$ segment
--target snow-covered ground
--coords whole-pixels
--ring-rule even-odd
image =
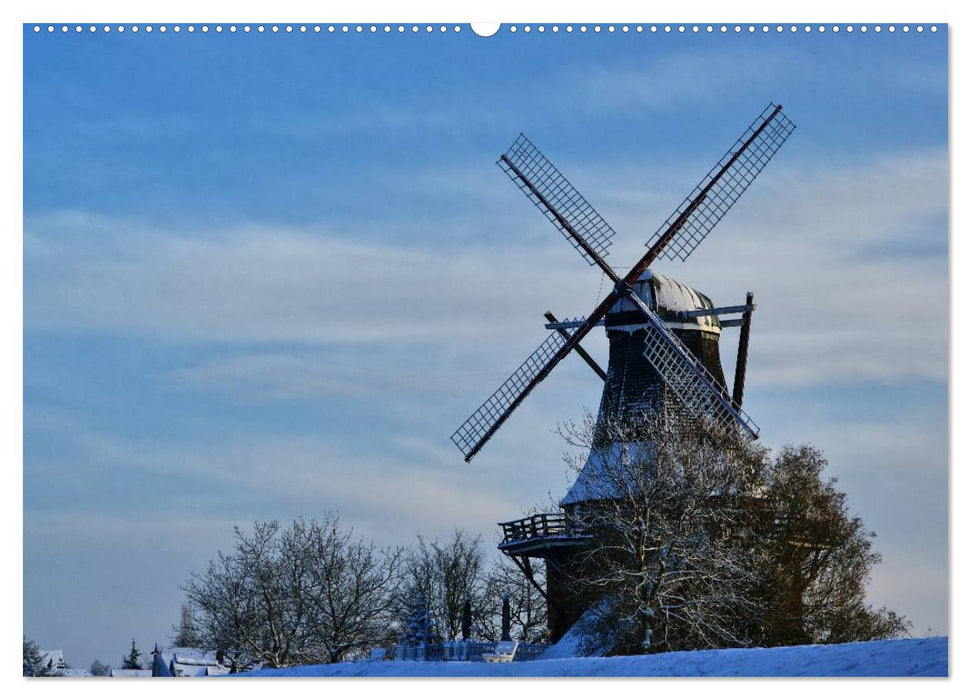
[[[820,646],[785,647],[766,649],[737,649],[669,653],[643,656],[552,659],[496,664],[461,662],[359,662],[262,670],[242,675],[306,677],[310,676],[433,677],[506,676],[522,677],[593,676],[743,676],[946,676],[948,671],[948,637],[935,637]]]

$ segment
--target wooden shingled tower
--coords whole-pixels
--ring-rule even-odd
[[[588,316],[560,322],[548,311],[546,316],[551,333],[527,359],[451,436],[468,462],[482,449],[523,400],[572,351],[579,353],[605,383],[598,418],[626,419],[647,412],[669,413],[673,411],[730,424],[756,438],[760,429],[742,408],[748,341],[754,298],[750,292],[742,305],[717,307],[705,295],[673,279],[649,270],[656,259],[684,260],[698,247],[773,157],[795,128],[779,105],[769,104],[648,241],[646,254],[621,276],[605,260],[615,231],[542,153],[522,133],[498,162],[501,168],[591,266],[596,265],[611,281],[613,289]],[[543,558],[547,566],[546,589],[538,586],[548,602],[552,641],[560,639],[583,611],[565,582],[575,556],[587,541],[575,512],[594,498],[597,461],[613,458],[611,446],[591,453],[579,477],[560,504],[563,511],[502,523],[504,538],[499,547],[533,580],[531,558]],[[729,393],[720,361],[719,340],[723,329],[738,326],[740,331],[733,390]],[[579,346],[583,338],[596,326],[604,326],[609,340],[609,358],[606,372]],[[741,318],[723,319],[728,314],[740,314]]]

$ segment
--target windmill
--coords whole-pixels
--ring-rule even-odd
[[[605,260],[615,231],[561,173],[522,133],[498,161],[501,168],[591,266],[598,266],[614,287],[588,316],[560,322],[549,310],[545,314],[550,335],[482,405],[450,437],[469,463],[524,400],[572,350],[578,353],[605,382],[598,420],[609,414],[622,418],[642,410],[665,411],[670,404],[688,415],[735,426],[755,439],[760,428],[742,408],[749,336],[754,299],[750,291],[742,305],[716,307],[708,297],[677,281],[651,271],[650,266],[660,258],[684,261],[700,245],[782,146],[795,128],[780,106],[770,103],[651,237],[647,252],[621,277]],[[582,613],[563,575],[587,536],[576,528],[578,507],[598,497],[590,492],[589,476],[597,473],[597,460],[611,459],[610,448],[599,454],[592,452],[577,481],[560,503],[563,514],[541,514],[501,524],[505,536],[499,548],[515,562],[547,600],[553,641],[557,640]],[[727,391],[720,361],[718,343],[722,327],[741,327],[732,393]],[[610,360],[606,372],[579,344],[594,327],[604,325],[610,342]],[[546,590],[537,583],[529,559],[542,558],[546,563]],[[721,316],[738,313],[742,318],[723,320]]]

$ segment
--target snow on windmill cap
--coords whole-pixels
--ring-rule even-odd
[[[633,291],[654,311],[663,319],[668,328],[688,330],[702,330],[718,334],[722,330],[717,316],[702,316],[683,318],[678,317],[678,312],[714,308],[714,304],[709,297],[678,281],[647,269],[632,286]],[[624,297],[614,305],[605,320],[607,327],[613,330],[634,330],[642,328],[644,324],[633,303]]]

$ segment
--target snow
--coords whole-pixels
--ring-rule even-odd
[[[651,455],[648,443],[612,443],[609,447],[591,451],[576,480],[559,504],[562,507],[590,501],[617,498],[621,496],[614,484],[610,484],[608,477],[611,473],[613,465],[620,464],[624,465],[635,464],[640,461],[650,461]]]
[[[695,317],[674,321],[671,316],[681,311],[691,311],[710,308],[714,306],[710,298],[678,281],[660,274],[647,271],[632,286],[633,291],[653,310],[664,317],[666,325],[670,328],[679,328],[689,330],[704,330],[715,333],[720,333],[721,327],[718,317],[714,316]],[[637,310],[634,303],[624,296],[611,309],[610,314]],[[633,326],[627,327],[611,326],[611,330],[634,330],[642,326]]]
[[[793,676],[946,676],[948,672],[948,637],[931,637],[831,645],[821,645],[756,649],[733,649],[668,653],[642,656],[547,659],[497,664],[465,662],[358,662],[261,670],[239,675],[305,677],[329,676],[334,677],[370,676],[375,677],[456,677],[489,676],[533,677],[656,676],[712,676],[716,677]]]

